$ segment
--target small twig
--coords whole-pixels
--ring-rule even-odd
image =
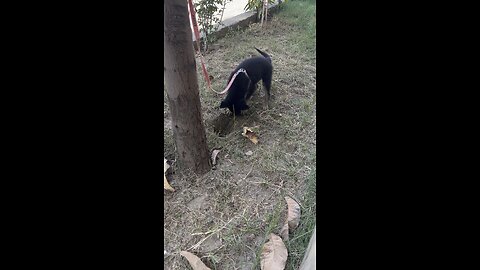
[[[253,165],[250,170],[243,179],[244,180],[249,176],[253,169]]]
[[[264,12],[264,8],[265,2],[263,1],[262,5],[261,20],[261,25],[259,26],[263,27]]]
[[[255,184],[264,184],[275,187],[281,189],[285,189],[283,188],[285,187],[281,186],[274,184],[269,183],[265,181],[261,182],[251,181],[247,181],[248,183]]]
[[[192,233],[191,236],[204,235],[209,234],[215,231],[216,230],[211,230],[206,232]]]
[[[206,233],[210,233],[209,235],[202,239],[194,245],[188,249],[187,248],[187,252],[189,250],[196,249],[205,241],[211,236],[215,233],[217,233],[221,230],[225,228],[235,217],[231,219],[225,224],[225,225],[220,228],[213,230],[212,230]]]
[[[265,181],[261,182],[253,181],[247,181],[248,183],[257,184],[269,184]]]
[[[227,3],[227,0],[224,0],[223,3],[223,7],[220,9],[222,9],[220,18],[219,22],[221,23],[221,22],[223,18],[225,7]]]
[[[268,0],[265,0],[265,27],[267,27],[268,15]]]
[[[252,249],[252,248],[247,245],[246,246],[247,248],[254,253],[256,252],[256,251]]]

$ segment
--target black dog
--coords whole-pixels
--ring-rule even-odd
[[[227,108],[236,115],[240,115],[242,110],[250,109],[246,102],[254,92],[259,81],[262,80],[266,91],[267,107],[270,96],[270,91],[273,69],[270,56],[267,53],[263,52],[257,48],[255,48],[262,56],[253,57],[242,62],[236,68],[229,77],[228,82],[230,82],[233,76],[238,73],[230,87],[227,96],[221,103],[220,108]]]

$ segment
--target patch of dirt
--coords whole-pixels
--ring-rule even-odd
[[[204,241],[200,247],[199,246],[199,251],[203,253],[208,253],[214,251],[218,249],[222,246],[222,241],[218,236],[214,234]]]
[[[234,125],[233,116],[232,116],[225,114],[220,114],[219,116],[212,120],[211,121],[211,125],[212,125],[215,132],[219,134],[219,136],[224,136],[228,134],[232,131],[233,125]]]
[[[204,195],[194,199],[188,203],[187,202],[187,206],[189,209],[196,210],[200,210],[205,209],[207,208],[208,200],[207,202],[208,195]]]

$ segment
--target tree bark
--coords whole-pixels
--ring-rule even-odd
[[[172,127],[178,155],[178,162],[181,167],[187,169],[191,169],[197,173],[205,173],[211,168],[205,131],[201,114],[201,109],[193,44],[188,14],[187,1],[167,0],[164,3],[164,65],[165,85],[169,103],[169,107],[172,119]]]

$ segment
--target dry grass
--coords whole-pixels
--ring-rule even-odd
[[[314,4],[291,1],[285,9],[274,15],[267,29],[261,29],[258,24],[251,25],[248,29],[231,33],[211,46],[212,50],[205,56],[209,73],[214,76],[213,86],[217,91],[222,90],[231,71],[245,58],[256,55],[255,46],[270,54],[274,67],[272,90],[273,97],[268,110],[264,110],[263,99],[264,91],[259,88],[248,104],[252,107],[231,124],[231,132],[220,138],[216,130],[230,117],[228,113],[218,108],[222,97],[206,89],[199,69],[199,78],[203,116],[207,133],[209,148],[221,148],[217,168],[202,176],[180,171],[173,166],[174,174],[168,176],[176,192],[164,192],[164,226],[165,248],[170,254],[165,257],[165,269],[190,269],[187,262],[177,253],[183,249],[197,254],[211,269],[259,269],[258,254],[269,232],[278,233],[286,215],[285,195],[298,200],[302,208],[301,225],[290,237],[286,244],[289,250],[289,261],[286,269],[297,269],[315,223],[316,131],[316,88],[315,15]],[[164,133],[165,158],[175,160],[175,149],[171,130],[168,124],[169,114],[167,98],[165,92],[164,115],[167,124]],[[255,145],[241,135],[243,126],[254,127],[261,143]],[[254,152],[251,156],[244,155],[248,151]]]

